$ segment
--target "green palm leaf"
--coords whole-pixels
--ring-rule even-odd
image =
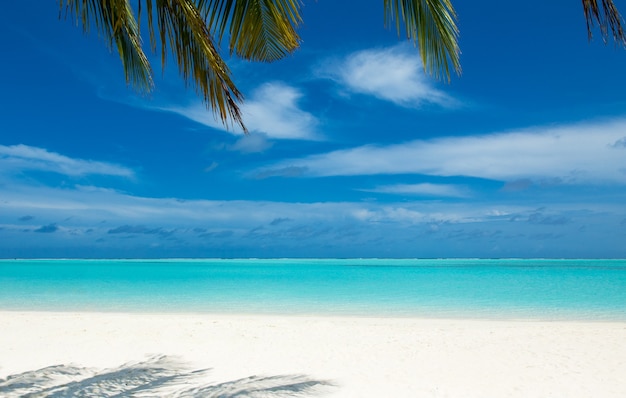
[[[460,58],[460,52],[458,44],[458,29],[456,25],[456,15],[450,0],[384,0],[385,20],[388,24],[395,20],[398,33],[401,34],[401,21],[404,21],[406,37],[412,39],[419,49],[423,64],[426,71],[438,78],[443,75],[450,80],[450,65],[459,75],[461,71]]]
[[[152,69],[142,48],[139,24],[143,4],[145,4],[152,51],[161,48],[161,61],[164,66],[170,50],[186,83],[192,83],[207,105],[224,123],[235,122],[245,130],[238,104],[243,98],[231,79],[230,71],[219,53],[216,43],[228,36],[230,52],[248,60],[261,61],[276,61],[299,47],[299,37],[295,29],[302,22],[299,0],[137,0],[137,20],[128,0],[59,0],[60,6],[76,17],[76,23],[82,25],[86,33],[93,23],[99,32],[107,41],[110,48],[116,47],[122,61],[127,82],[142,91],[149,91],[153,88]],[[449,81],[451,68],[460,75],[461,70],[456,15],[450,0],[384,0],[385,20],[388,25],[394,21],[399,35],[403,31],[418,46],[425,70],[436,77],[446,76]],[[611,34],[617,43],[626,46],[626,34],[623,28],[623,20],[612,0],[582,0],[590,39],[594,23],[598,23],[604,40]]]
[[[226,124],[231,119],[238,124],[245,130],[245,128],[237,102],[242,100],[243,96],[238,90],[230,77],[230,71],[215,45],[207,25],[194,1],[186,0],[155,0],[156,10],[157,29],[160,37],[162,63],[165,63],[169,46],[172,50],[182,76],[186,82],[193,81],[198,92]],[[152,0],[146,0],[150,22],[152,22]],[[149,23],[151,32],[154,32],[154,23]]]
[[[123,64],[123,68],[127,82],[143,91],[149,91],[153,88],[152,69],[142,48],[139,29],[131,8],[126,0],[60,0],[61,9],[65,8],[75,16],[77,25],[82,23],[84,31],[88,32],[93,22],[100,34],[106,38],[110,49],[115,44]]]
[[[207,19],[207,23],[211,30],[215,32],[220,41],[228,33],[230,51],[245,59],[256,61],[274,61],[282,58],[298,48],[300,39],[295,29],[302,21],[300,10],[300,2],[292,0],[199,0],[198,5]]]
[[[150,37],[153,51],[159,43],[161,49],[161,63],[165,65],[170,47],[185,83],[193,82],[196,90],[203,98],[208,107],[227,125],[232,121],[241,126],[246,131],[238,104],[243,98],[230,77],[230,71],[214,44],[212,36],[194,0],[145,0]],[[60,5],[76,17],[77,24],[82,23],[84,30],[88,31],[91,23],[95,23],[99,31],[107,40],[110,47],[115,44],[122,60],[127,81],[139,89],[149,91],[153,85],[151,67],[142,49],[142,43],[139,31],[139,25],[128,0],[60,0]],[[142,16],[141,1],[139,1],[138,17]]]

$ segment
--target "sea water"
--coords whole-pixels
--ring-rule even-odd
[[[160,312],[266,314],[442,317],[542,319],[626,320],[626,260],[451,259],[216,259],[168,260],[0,260],[0,310]]]

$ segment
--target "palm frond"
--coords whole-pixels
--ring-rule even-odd
[[[227,32],[229,37],[229,48],[231,52],[245,59],[255,61],[274,61],[282,58],[291,53],[299,47],[300,38],[296,31],[296,27],[302,22],[300,11],[300,3],[296,0],[199,0],[198,5],[206,19],[209,27],[221,41]]]
[[[132,9],[126,0],[60,0],[60,7],[75,16],[77,26],[81,24],[85,32],[89,31],[91,23],[94,23],[98,31],[107,41],[109,48],[116,46],[122,62],[126,80],[130,84],[142,91],[149,91],[153,88],[152,70],[149,62],[143,50],[138,25],[135,19]]]
[[[160,39],[162,64],[165,64],[169,46],[185,82],[193,81],[196,90],[203,98],[206,103],[221,119],[227,125],[229,121],[233,121],[246,131],[237,102],[243,100],[243,96],[236,87],[230,76],[230,70],[220,55],[206,24],[195,2],[191,0],[154,0],[156,23],[156,29]],[[154,37],[154,24],[151,15],[153,8],[153,0],[146,0],[151,36]]]
[[[612,0],[601,0],[601,6],[597,0],[582,0],[585,18],[586,20],[589,40],[592,40],[592,31],[594,23],[598,22],[602,36],[603,41],[606,43],[609,37],[609,28],[613,38],[618,45],[626,46],[626,34],[623,27],[623,19]]]
[[[208,107],[228,126],[232,121],[246,131],[238,104],[244,98],[231,79],[229,70],[213,42],[212,36],[197,6],[197,0],[145,0],[148,28],[152,50],[156,51],[157,45],[161,46],[161,63],[165,65],[170,49],[176,61],[185,83],[192,82],[196,90],[203,98]],[[153,88],[152,69],[142,48],[139,25],[128,0],[60,0],[60,6],[76,17],[76,24],[82,24],[84,31],[88,32],[92,22],[96,26],[99,32],[107,41],[110,48],[116,47],[122,60],[126,80],[137,88],[148,92]],[[142,0],[138,0],[138,20],[142,13]]]
[[[457,74],[461,74],[460,53],[458,42],[458,29],[456,25],[456,15],[450,0],[384,0],[385,20],[388,25],[395,19],[397,32],[401,35],[403,20],[407,37],[418,46],[425,70],[430,74],[438,78],[444,75],[449,81],[451,66]]]

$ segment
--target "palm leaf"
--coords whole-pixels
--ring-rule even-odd
[[[243,99],[230,77],[230,71],[214,45],[212,36],[194,0],[145,0],[150,38],[153,51],[160,45],[161,49],[161,62],[164,67],[170,47],[185,83],[192,82],[196,90],[203,98],[208,107],[228,126],[231,121],[240,125],[246,131],[237,102]],[[153,88],[152,69],[142,48],[139,25],[128,0],[60,0],[60,6],[76,17],[76,24],[82,24],[84,31],[88,32],[92,23],[96,26],[99,32],[107,41],[110,48],[116,47],[122,61],[126,80],[135,87],[143,91],[149,91]],[[141,0],[138,3],[138,19],[142,15]]]
[[[300,39],[295,29],[302,21],[300,13],[300,3],[296,0],[199,0],[198,5],[206,19],[209,27],[221,41],[226,33],[230,36],[229,47],[231,52],[245,59],[256,61],[274,61],[282,58],[291,53],[298,48]]]
[[[458,44],[458,29],[456,25],[456,15],[450,0],[384,0],[385,20],[388,25],[395,19],[398,34],[401,34],[401,24],[403,20],[407,37],[418,46],[425,70],[430,74],[438,78],[444,74],[449,81],[451,66],[459,75],[461,71],[460,58],[460,52]]]
[[[243,96],[237,89],[230,76],[230,71],[215,45],[208,27],[194,1],[190,0],[154,0],[155,7],[156,27],[160,39],[162,64],[166,62],[169,46],[185,82],[193,81],[196,90],[225,124],[232,120],[246,130],[237,102],[243,100]],[[154,22],[152,17],[153,5],[153,0],[146,0],[151,38],[154,38]]]
[[[582,0],[585,18],[587,23],[588,37],[591,41],[592,37],[592,29],[596,21],[600,28],[603,40],[606,43],[609,36],[609,28],[616,43],[626,47],[626,34],[622,24],[624,21],[612,0],[601,0],[601,6],[597,0]]]
[[[82,23],[84,32],[89,32],[91,23],[95,24],[97,29],[107,40],[109,48],[116,46],[123,65],[126,81],[142,91],[149,91],[153,88],[152,69],[143,50],[138,26],[130,6],[126,0],[60,0],[60,9],[64,8],[75,16],[77,25]]]

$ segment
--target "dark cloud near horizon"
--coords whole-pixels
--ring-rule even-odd
[[[264,240],[269,239],[276,239],[281,240],[285,239],[296,240],[304,240],[319,237],[333,232],[333,228],[329,227],[315,228],[317,227],[306,225],[297,225],[292,227],[284,229],[268,229],[262,226],[250,229],[246,235],[248,238]]]
[[[438,233],[441,232],[442,228],[450,225],[450,222],[445,220],[437,220],[435,221],[431,221],[424,224],[425,228],[424,234],[429,235],[433,235]]]
[[[57,225],[53,223],[54,224],[50,224],[43,226],[33,231],[35,232],[40,233],[53,233],[57,231],[59,229]]]
[[[567,217],[563,216],[545,215],[542,213],[539,212],[531,214],[528,218],[528,222],[532,224],[549,225],[555,225],[553,226],[569,224],[571,220]]]
[[[222,230],[224,231],[207,232],[201,233],[198,237],[205,238],[226,238],[230,237],[234,235],[234,232],[230,230]]]
[[[448,234],[448,239],[463,240],[486,239],[495,239],[503,236],[503,232],[500,230],[495,230],[495,231],[479,229],[468,230],[462,229],[458,229]]]
[[[18,220],[21,221],[29,221],[34,219],[34,217],[30,215],[24,215],[26,216],[19,217]]]
[[[626,137],[623,137],[623,138],[616,141],[615,143],[611,144],[610,143],[610,147],[615,148],[626,148]]]
[[[271,226],[275,226],[286,222],[292,221],[292,219],[288,218],[276,218],[270,222],[270,223]]]
[[[153,235],[157,235],[165,237],[171,236],[176,230],[166,230],[160,227],[154,228],[149,228],[145,226],[137,225],[139,226],[124,225],[107,231],[108,234],[136,234]]]

